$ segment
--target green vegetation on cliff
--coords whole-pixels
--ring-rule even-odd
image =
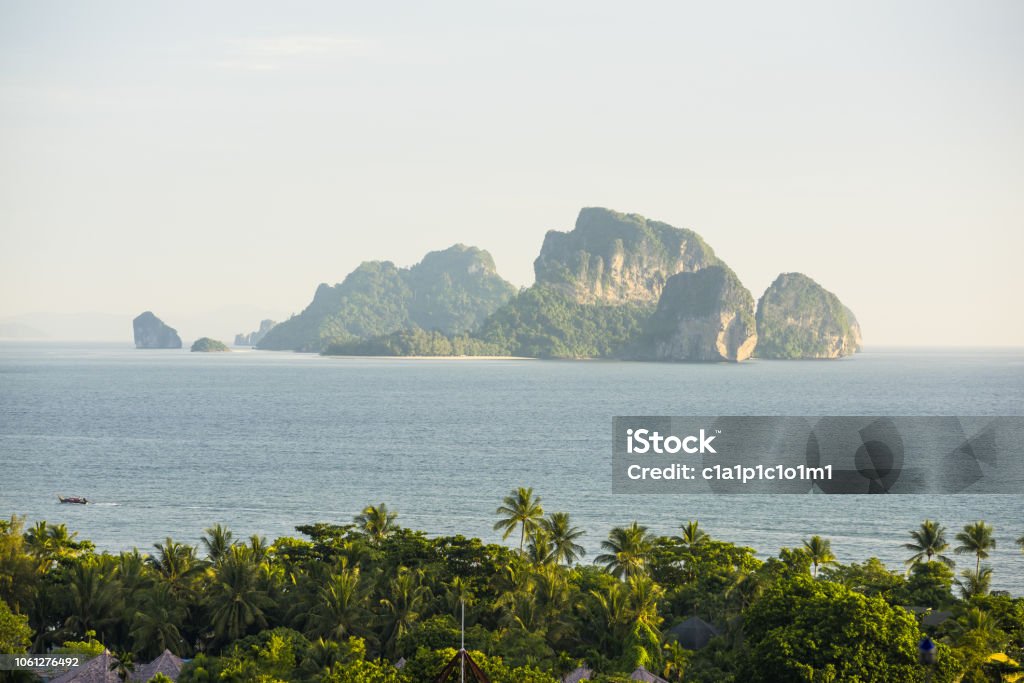
[[[229,352],[230,350],[225,344],[217,340],[207,337],[203,337],[194,342],[189,350],[192,352]]]
[[[856,320],[835,294],[825,289],[811,278],[801,273],[782,273],[769,287],[759,301],[756,314],[758,343],[755,353],[758,357],[776,359],[810,359],[835,358],[849,355],[860,349],[860,331]]]
[[[593,304],[579,303],[568,297],[561,289],[544,285],[536,285],[523,292],[488,318],[477,335],[481,339],[505,351],[509,355],[543,358],[604,358],[616,356],[641,330],[644,322],[654,309],[653,304]]]
[[[383,336],[400,330],[420,328],[458,335],[475,327],[513,295],[515,289],[496,274],[493,259],[486,251],[457,244],[448,250],[427,253],[422,262],[410,268],[399,268],[390,262],[365,262],[334,287],[322,283],[309,306],[299,314],[272,328],[258,344],[260,349],[320,351],[332,344]]]
[[[754,314],[753,299],[735,274],[697,233],[635,215],[598,208],[582,209],[571,232],[548,231],[535,264],[536,284],[515,294],[513,287],[497,275],[492,257],[485,251],[460,245],[427,254],[419,265],[402,269],[387,261],[364,262],[338,285],[321,284],[309,306],[299,314],[269,329],[257,348],[321,352],[330,355],[506,355],[545,358],[625,358],[666,361],[743,361],[753,353],[764,358],[833,358],[853,353],[860,346],[860,329],[852,313],[837,298],[803,275],[783,273],[762,297]]]
[[[648,219],[636,214],[624,214],[607,209],[594,207],[582,209],[571,232],[548,231],[540,253],[534,264],[537,283],[553,286],[580,303],[604,302],[609,303],[635,302],[652,304],[656,302],[667,279],[678,272],[692,272],[719,262],[710,246],[695,232]]]
[[[467,335],[449,335],[436,331],[427,331],[420,328],[414,328],[376,337],[332,343],[323,351],[323,355],[382,356],[483,356],[508,355],[505,347],[483,341]]]

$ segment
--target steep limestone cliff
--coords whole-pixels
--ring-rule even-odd
[[[687,272],[676,274],[667,281],[656,310],[646,324],[644,334],[629,355],[639,359],[666,361],[743,361],[750,357],[758,341],[755,326],[753,297],[731,270],[723,266],[711,266],[693,273]]]
[[[136,348],[143,349],[182,349],[182,342],[175,329],[168,326],[150,311],[146,311],[138,316],[133,321],[133,331]]]
[[[668,277],[680,272],[692,272],[720,263],[713,251],[696,232],[675,227],[634,214],[623,214],[603,208],[583,208],[571,232],[549,231],[545,237],[541,252],[534,264],[537,284],[558,288],[578,303],[656,303]]]
[[[861,329],[852,312],[833,294],[806,275],[799,273],[783,273],[772,283],[759,300],[756,317],[759,340],[756,355],[761,358],[782,359],[829,359],[847,356],[859,350],[861,343]]]

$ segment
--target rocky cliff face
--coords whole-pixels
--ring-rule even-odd
[[[711,266],[692,273],[684,271],[669,278],[663,290],[656,310],[647,323],[644,334],[632,356],[643,359],[663,361],[743,361],[750,357],[758,341],[755,326],[753,297],[731,270],[723,266]]]
[[[534,265],[537,283],[557,287],[578,303],[653,303],[657,301],[668,278],[680,272],[692,272],[719,263],[713,251],[697,233],[648,219],[635,214],[623,214],[601,208],[584,208],[580,213],[573,230],[569,232],[551,231],[547,233],[539,256]]]
[[[404,329],[419,328],[447,333],[460,333],[473,329],[514,294],[514,287],[497,275],[492,257],[486,251],[459,244],[448,249],[427,254],[422,262],[410,268],[400,268],[389,262],[365,262],[335,286],[320,284],[309,306],[300,314],[272,328],[256,346],[261,349],[319,351],[331,343],[385,335]]]
[[[138,316],[133,320],[134,341],[137,349],[178,349],[182,348],[182,342],[175,329],[165,324],[150,311],[146,311]]]
[[[859,350],[861,343],[860,327],[852,312],[834,295],[809,277],[800,273],[782,273],[769,287],[759,301],[756,316],[758,338],[757,357],[778,359],[830,359],[849,355]]]
[[[843,308],[850,326],[849,331],[853,341],[854,351],[859,352],[863,345],[862,331],[858,321],[851,309],[850,309],[844,305]]]
[[[259,329],[248,334],[240,333],[235,335],[234,346],[256,346],[276,324],[275,320],[265,319],[260,322]]]

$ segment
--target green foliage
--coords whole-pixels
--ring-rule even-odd
[[[49,564],[45,559],[35,558],[29,553],[24,532],[24,518],[12,515],[9,520],[0,519],[0,600],[4,601],[16,612],[25,612],[34,600],[39,579],[39,569]]]
[[[915,661],[919,630],[914,616],[899,605],[928,605],[950,610],[954,617],[932,632],[941,650],[934,681],[981,681],[1005,664],[989,660],[997,649],[1018,660],[1024,644],[1024,598],[976,593],[961,601],[951,594],[952,571],[939,561],[914,563],[906,580],[873,558],[862,564],[825,564],[825,547],[811,542],[761,563],[751,550],[708,536],[695,521],[683,526],[680,536],[654,537],[639,523],[611,530],[594,564],[568,566],[577,535],[568,514],[543,512],[532,489],[513,490],[498,513],[500,528],[511,530],[507,547],[460,536],[434,537],[397,525],[395,513],[382,503],[366,507],[353,524],[318,523],[298,527],[308,540],[281,537],[269,546],[257,537],[238,542],[223,526],[207,529],[202,558],[192,546],[168,539],[143,553],[98,554],[63,528],[37,525],[29,544],[17,521],[0,523],[3,568],[27,565],[33,586],[20,610],[0,607],[0,634],[10,649],[45,651],[65,640],[65,651],[99,653],[107,646],[125,661],[146,662],[164,645],[181,656],[198,653],[183,669],[181,683],[369,681],[404,683],[433,680],[460,644],[462,608],[465,604],[466,645],[495,682],[550,683],[582,662],[598,671],[597,680],[624,680],[641,665],[670,681],[817,680],[920,680],[923,672]],[[666,635],[666,628],[698,615],[720,632],[705,648],[690,653]],[[818,579],[811,578],[812,557],[819,559]],[[390,663],[404,657],[409,665],[399,671]]]
[[[379,661],[372,662],[363,660],[359,660],[345,664],[339,664],[332,667],[319,678],[320,683],[403,683],[409,679],[399,674],[398,670],[390,663]]]
[[[492,257],[485,251],[462,245],[456,245],[444,251],[428,253],[422,262],[408,269],[396,267],[392,262],[365,262],[336,286],[320,285],[310,305],[301,313],[272,328],[258,344],[259,348],[284,350],[321,351],[334,344],[339,345],[332,353],[367,355],[369,348],[402,344],[399,340],[388,341],[387,336],[398,331],[422,329],[457,336],[478,326],[484,318],[512,297],[515,289],[495,273]],[[365,339],[377,339],[371,347],[343,347],[347,343]],[[371,355],[396,355],[377,351]]]
[[[561,290],[548,285],[536,285],[523,291],[510,302],[496,311],[483,325],[477,336],[510,355],[543,358],[606,358],[616,356],[642,331],[643,324],[653,310],[652,304],[626,304],[618,305],[577,303]]]
[[[223,342],[207,337],[202,337],[193,343],[190,349],[191,352],[229,352],[230,350]]]
[[[901,609],[892,607],[880,598],[871,598],[852,591],[838,584],[812,580],[808,577],[797,576],[780,581],[769,589],[761,600],[754,603],[744,616],[744,631],[749,648],[740,666],[740,677],[750,681],[849,680],[868,682],[911,681],[920,677],[920,670],[916,663],[917,627],[913,616]]]
[[[371,356],[482,356],[504,355],[505,349],[497,344],[489,343],[465,334],[453,335],[437,331],[427,331],[420,328],[414,328],[394,332],[390,334],[368,338],[362,338],[329,344],[322,353],[326,355]]]
[[[841,584],[850,589],[868,596],[881,596],[892,602],[894,595],[904,587],[905,581],[901,575],[887,568],[878,558],[873,557],[862,563],[852,563],[848,565],[836,565],[825,567],[821,570],[822,577],[826,580]]]
[[[100,641],[96,640],[94,631],[88,631],[84,634],[87,639],[82,641],[64,641],[61,646],[53,649],[53,652],[59,654],[79,654],[91,656],[97,656],[103,653],[106,648]]]
[[[222,663],[220,658],[206,655],[201,653],[197,655],[190,661],[185,663],[179,675],[178,683],[213,683],[220,680],[220,676],[222,668]]]
[[[299,658],[309,646],[308,641],[300,634],[287,628],[278,628],[238,642],[221,661],[220,680],[242,683],[251,681],[264,682],[279,680],[291,680]]]
[[[954,579],[953,572],[947,565],[936,561],[915,564],[911,568],[909,577],[903,587],[897,591],[895,597],[898,603],[903,605],[928,607],[936,609],[946,606],[952,603],[954,599],[951,590]]]
[[[29,625],[27,616],[13,613],[8,605],[4,600],[0,600],[0,653],[11,654],[18,654],[26,652],[31,643],[33,632]]]
[[[500,657],[491,657],[477,650],[469,650],[469,655],[491,681],[495,683],[557,683],[557,678],[532,666],[511,667]],[[412,681],[433,681],[458,652],[451,647],[438,650],[419,649],[409,661],[402,673]]]

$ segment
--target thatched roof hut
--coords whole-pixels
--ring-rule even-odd
[[[593,677],[594,673],[593,670],[584,666],[581,666],[566,674],[562,679],[563,683],[578,683],[582,680],[588,680]]]
[[[461,670],[460,662],[463,662],[467,676],[471,676],[478,683],[490,683],[490,681],[480,668],[473,660],[465,649],[460,649],[456,654],[449,662],[436,679],[436,683],[445,683],[449,678],[453,676],[457,670]]]
[[[117,661],[108,650],[91,659],[80,667],[74,668],[52,680],[50,683],[122,683],[116,671]]]
[[[144,683],[152,678],[159,673],[164,675],[176,682],[183,666],[183,660],[166,649],[159,656],[147,664],[136,668],[131,675],[131,679],[140,683]]]
[[[649,671],[645,667],[640,666],[630,675],[630,680],[641,681],[647,683],[670,683],[666,680]]]
[[[692,616],[669,629],[665,635],[667,640],[675,640],[683,647],[690,650],[698,650],[706,646],[711,639],[719,635],[718,628],[696,616]]]
[[[938,627],[953,616],[951,612],[947,611],[932,611],[925,614],[922,620],[923,627]]]

